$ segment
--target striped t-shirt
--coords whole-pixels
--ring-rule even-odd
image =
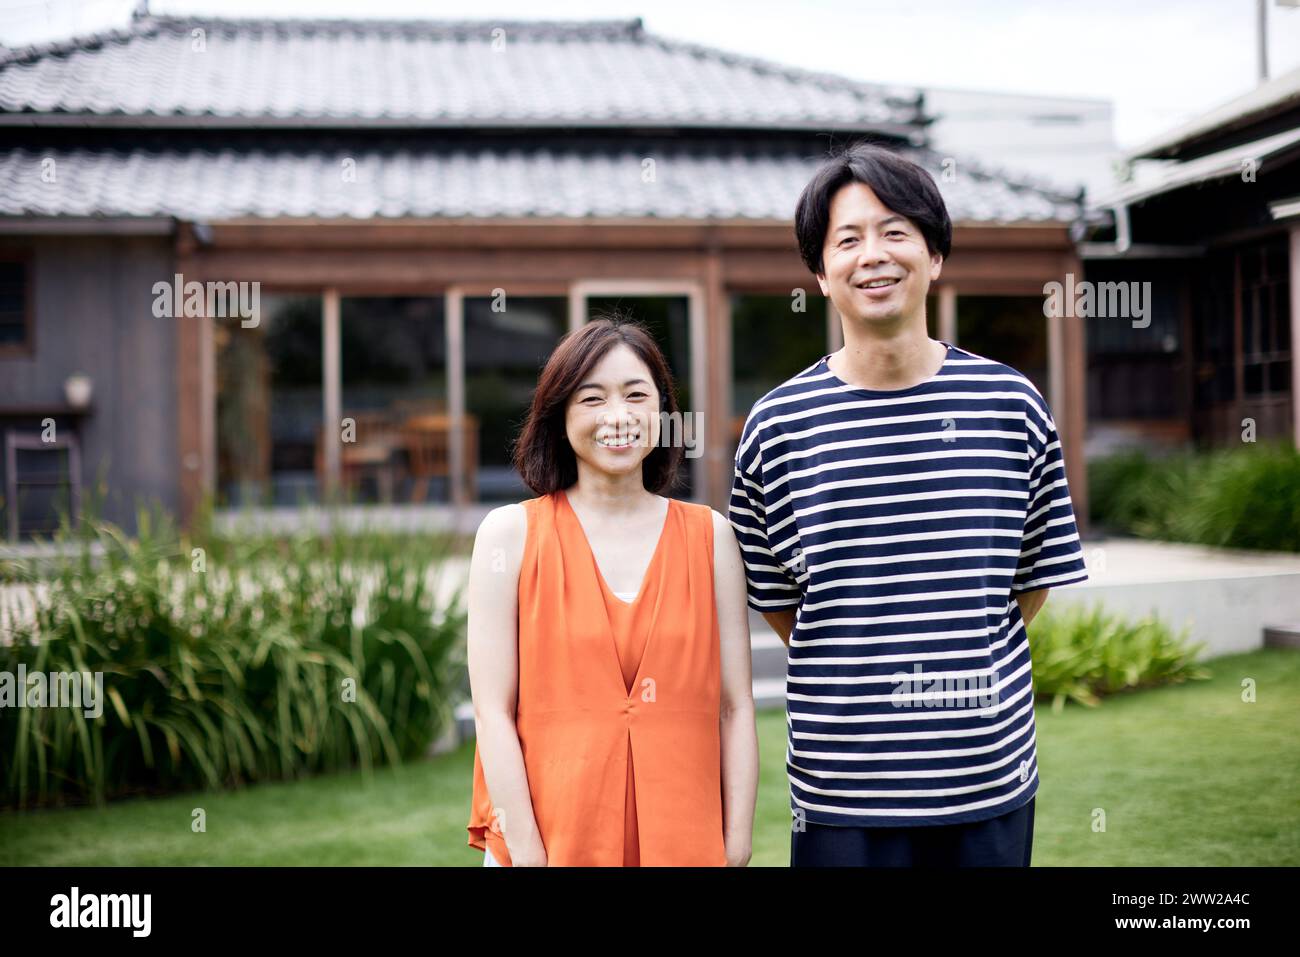
[[[830,372],[826,357],[770,392],[750,410],[737,453],[729,515],[745,558],[749,606],[760,611],[798,609],[788,651],[786,760],[795,820],[842,826],[909,826],[973,822],[1009,813],[1031,800],[1038,787],[1031,668],[1027,635],[1014,594],[1087,579],[1055,425],[1043,396],[1024,375],[1005,365],[946,344],[949,348],[939,373],[910,389],[882,391],[852,387]]]

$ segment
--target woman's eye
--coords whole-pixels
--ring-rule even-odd
[[[629,393],[629,398],[640,397],[645,398],[647,393],[639,392],[635,392],[630,394]]]
[[[887,231],[886,236],[895,236],[900,237],[906,235],[900,230],[892,230],[888,232]]]
[[[857,241],[853,238],[846,238],[839,243],[839,246],[842,247],[846,246],[848,244]]]
[[[584,404],[601,401],[600,397],[596,396],[588,396],[581,400],[580,401]]]

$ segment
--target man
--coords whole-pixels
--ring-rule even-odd
[[[825,163],[802,192],[794,221],[801,256],[841,315],[845,346],[768,393],[749,413],[738,449],[730,511],[746,563],[749,599],[788,645],[788,773],[791,789],[793,866],[1029,865],[1038,775],[1027,624],[1042,605],[1049,587],[1087,579],[1053,418],[1043,397],[1024,375],[1007,366],[927,336],[925,299],[951,249],[951,221],[932,177],[919,166],[881,147],[858,145]]]

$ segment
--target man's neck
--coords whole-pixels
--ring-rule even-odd
[[[896,329],[869,328],[848,320],[842,320],[845,342],[844,347],[832,355],[828,361],[831,371],[839,378],[850,385],[864,389],[890,391],[911,388],[937,374],[946,355],[946,346],[929,338],[923,315],[918,322],[910,322]]]

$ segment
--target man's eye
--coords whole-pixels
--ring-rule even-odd
[[[887,231],[886,236],[903,236],[906,234],[901,230],[892,230],[888,232]]]

